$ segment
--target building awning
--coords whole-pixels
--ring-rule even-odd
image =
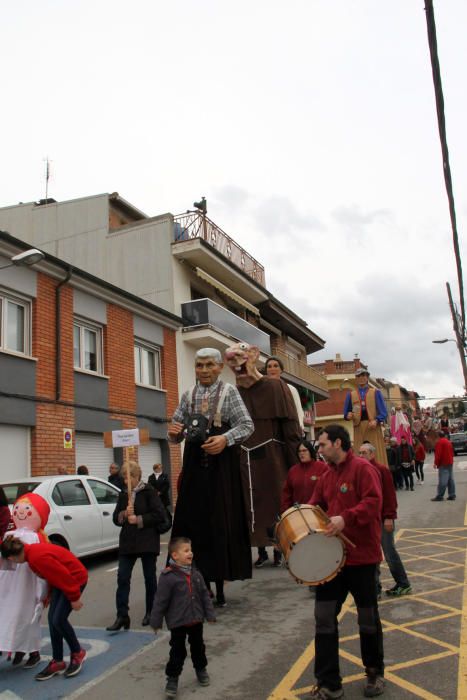
[[[231,290],[226,286],[197,266],[195,269],[197,276],[230,298],[238,304],[248,310],[256,316],[260,316],[259,309]]]

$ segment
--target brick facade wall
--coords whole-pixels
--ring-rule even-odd
[[[75,449],[64,449],[64,429],[75,431],[74,392],[73,327],[73,289],[68,283],[60,287],[61,326],[60,377],[60,395],[57,402],[56,363],[56,290],[59,282],[39,272],[37,279],[37,295],[32,307],[32,354],[37,359],[36,372],[36,424],[31,433],[31,475],[56,474],[59,467],[64,467],[71,474],[75,469]],[[103,329],[104,364],[103,373],[108,376],[108,401],[113,413],[108,416],[121,422],[122,429],[137,428],[136,403],[136,389],[134,371],[134,334],[132,313],[113,304],[107,304],[107,323]],[[175,331],[164,328],[164,346],[161,353],[162,388],[166,390],[168,418],[172,414],[178,402],[178,387]],[[170,446],[172,477],[174,493],[177,479],[181,468],[180,446]],[[133,448],[130,455],[130,459],[138,459],[138,449]]]
[[[57,389],[56,374],[56,290],[59,283],[43,274],[37,274],[37,296],[33,304],[32,315],[32,354],[37,359],[36,374],[36,395],[55,402]],[[63,405],[46,402],[36,404],[36,424],[31,433],[31,475],[46,474],[56,474],[59,466],[69,470],[73,469],[75,462],[74,449],[64,449],[63,428],[74,428],[74,408]],[[59,289],[61,309],[61,375],[60,398],[64,401],[72,401],[74,392],[73,355],[73,303],[72,290],[65,285]]]

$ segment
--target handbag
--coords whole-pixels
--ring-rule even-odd
[[[164,534],[168,532],[172,528],[173,520],[172,515],[168,509],[164,506],[163,506],[165,514],[165,519],[161,522],[157,523],[155,527],[156,531],[160,534]]]

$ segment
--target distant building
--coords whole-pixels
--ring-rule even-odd
[[[343,360],[340,354],[336,354],[335,358],[318,364],[312,364],[313,369],[321,373],[327,379],[329,394],[329,398],[316,403],[316,428],[322,427],[327,424],[337,422],[347,428],[353,438],[353,425],[351,421],[346,421],[343,416],[345,398],[348,392],[357,387],[355,372],[360,368],[368,369],[358,356],[351,360]],[[410,416],[420,410],[418,402],[418,394],[413,391],[409,391],[399,385],[380,378],[370,376],[369,381],[370,386],[380,390],[384,398],[389,417],[392,408],[398,405],[402,406]]]
[[[337,423],[343,425],[350,433],[353,439],[353,425],[351,421],[346,421],[343,416],[345,398],[349,390],[356,388],[355,373],[359,368],[368,369],[357,356],[352,360],[343,360],[339,352],[334,359],[329,359],[322,363],[316,364],[310,366],[325,377],[328,386],[329,398],[321,401],[316,404],[316,429],[321,428],[330,423]],[[374,382],[370,376],[370,385],[375,386]]]
[[[432,409],[432,413],[435,417],[440,418],[444,415],[447,414],[449,418],[457,418],[467,413],[467,397],[454,396],[452,397],[442,399],[435,403]]]

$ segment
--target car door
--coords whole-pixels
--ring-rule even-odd
[[[57,482],[53,488],[51,496],[57,516],[67,537],[71,549],[75,555],[80,556],[91,553],[102,548],[102,539],[103,531],[101,514],[96,504],[92,502],[81,479],[77,478]]]
[[[117,547],[119,538],[120,528],[114,525],[112,517],[118,500],[119,490],[110,484],[97,479],[89,478],[86,480],[89,488],[90,488],[95,499],[102,519],[103,532],[102,543],[103,548],[110,548]]]

